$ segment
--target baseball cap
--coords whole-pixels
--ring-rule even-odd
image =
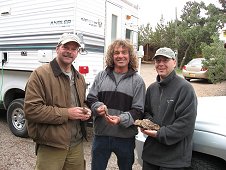
[[[58,41],[58,45],[61,44],[65,44],[69,42],[76,42],[79,46],[80,47],[81,46],[80,39],[78,36],[74,34],[64,33],[64,35],[63,33]]]
[[[161,48],[159,48],[156,52],[153,58],[153,59],[158,56],[163,56],[171,59],[175,59],[176,57],[174,51],[172,49],[165,47]]]

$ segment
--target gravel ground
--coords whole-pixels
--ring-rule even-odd
[[[190,81],[190,82],[194,88],[197,96],[199,97],[212,96],[226,96],[226,81],[220,83],[214,84],[210,84],[205,80],[194,80],[196,79]],[[157,74],[156,72],[153,64],[142,64],[141,68],[140,73],[143,78],[145,82],[146,86],[147,87],[156,80],[156,76]]]
[[[34,151],[35,144],[34,143],[31,139],[27,138],[22,138],[14,136],[10,131],[7,125],[6,119],[6,115],[0,114],[0,170],[19,170],[17,169],[26,170],[30,170],[34,169],[36,158]],[[90,155],[91,150],[92,132],[92,128],[88,126],[88,142],[84,142],[84,150],[87,168],[87,170],[90,170],[91,154]],[[108,165],[107,170],[116,170],[118,169],[116,163],[116,156],[112,155],[109,161]],[[140,170],[141,166],[135,161],[133,168],[135,170]],[[0,111],[2,113],[5,111],[1,110]]]
[[[7,125],[6,118],[4,110],[0,110],[0,166],[0,170],[19,170],[17,169],[26,170],[30,170],[34,169],[35,162],[36,158],[34,152],[34,144],[32,140],[28,138],[20,138],[13,135],[10,131]],[[205,81],[201,80],[192,80],[191,82],[196,92],[197,96],[201,97],[202,96],[226,96],[226,81],[216,84],[209,84]],[[155,81],[156,72],[152,64],[142,64],[140,73],[144,80],[146,85],[147,86]],[[92,128],[88,128],[88,142],[84,142],[85,157],[87,164],[87,170],[91,169],[90,168],[90,164],[91,156],[90,156],[92,136]],[[114,170],[118,169],[115,155],[112,155],[109,161],[107,170]],[[135,161],[133,168],[135,170],[140,170],[141,166]]]

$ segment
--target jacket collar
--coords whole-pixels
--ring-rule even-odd
[[[50,63],[52,69],[54,74],[56,77],[62,75],[60,74],[64,74],[61,69],[59,65],[56,60],[56,58],[54,58]],[[79,74],[77,70],[75,69],[73,65],[72,64],[72,70],[74,71],[75,77],[76,75],[79,79]]]
[[[137,72],[137,71],[131,68],[130,67],[128,71],[123,78],[126,78],[131,76]],[[114,76],[113,72],[113,68],[108,67],[105,69],[108,75],[114,80],[115,79]]]
[[[172,78],[173,80],[176,75],[176,73],[174,69],[165,79],[161,80],[160,81],[160,76],[158,75],[156,79],[159,85],[162,86],[167,86],[165,85],[169,84],[169,82],[171,82]]]

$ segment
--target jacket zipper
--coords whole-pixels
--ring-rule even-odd
[[[161,103],[164,89],[163,91],[163,87],[162,89],[161,87],[160,98],[158,109],[158,114],[159,112],[158,116],[160,121],[161,119],[161,124],[162,126],[162,122],[163,118],[162,120],[163,116],[162,118],[160,111],[161,111]]]

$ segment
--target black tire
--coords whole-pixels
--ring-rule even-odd
[[[192,161],[191,170],[225,170],[226,164],[226,162],[223,160],[219,158],[213,156],[202,154],[197,152],[193,152],[192,159]]]
[[[185,78],[186,80],[190,82],[191,79],[189,78]]]
[[[207,81],[209,84],[213,84],[213,82],[209,79],[207,79]]]
[[[11,102],[7,110],[7,119],[8,125],[11,131],[15,136],[22,137],[28,137],[28,131],[27,131],[25,115],[23,108],[24,103],[24,99],[20,98],[21,99],[16,99]]]

